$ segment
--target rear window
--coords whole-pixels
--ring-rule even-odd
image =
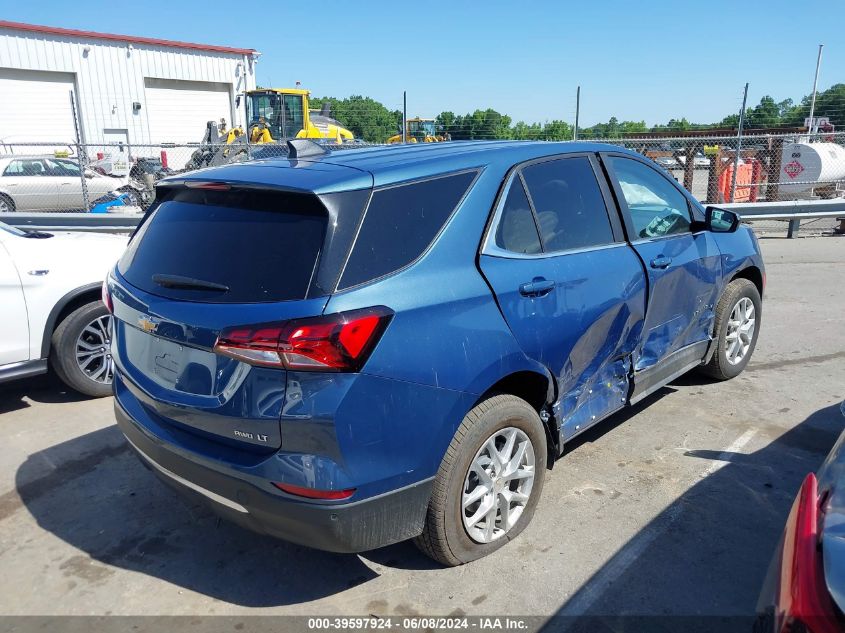
[[[222,303],[251,303],[304,299],[308,291],[324,239],[327,217],[325,208],[314,195],[251,191],[209,191],[184,189],[170,194],[152,213],[136,234],[117,268],[129,283],[152,294],[178,299]],[[162,283],[162,279],[199,280],[197,287],[187,287],[183,284]],[[219,289],[209,289],[207,285],[217,285]]]
[[[339,284],[339,289],[349,288],[394,272],[416,260],[431,244],[464,196],[478,172],[472,171],[376,190],[366,211],[362,226],[353,248]]]

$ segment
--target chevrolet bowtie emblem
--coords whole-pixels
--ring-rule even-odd
[[[144,315],[138,318],[138,325],[140,329],[147,333],[154,333],[160,323],[153,318],[153,317]]]

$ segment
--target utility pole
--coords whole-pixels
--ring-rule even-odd
[[[808,132],[813,133],[814,122],[813,120],[814,116],[817,91],[817,86],[822,56],[823,44],[820,44],[819,47],[812,94],[809,118]]]
[[[739,117],[737,144],[733,168],[731,187],[731,195],[730,202],[734,202],[736,188],[736,184],[739,161],[741,153],[742,139],[747,98],[749,84],[747,82],[745,85],[742,105]]]
[[[579,126],[580,104],[580,85],[578,85],[576,93],[576,107],[575,124],[573,130],[573,141],[577,140],[578,130]]]
[[[406,135],[407,131],[407,95],[406,91],[403,91],[403,104],[402,127],[402,142],[404,145],[407,141]]]

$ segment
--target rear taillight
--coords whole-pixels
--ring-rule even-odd
[[[109,277],[107,276],[103,281],[101,293],[103,302],[107,308],[108,312],[113,314],[114,310],[110,290],[108,285]]]
[[[310,499],[331,500],[341,500],[350,498],[356,489],[330,490],[321,490],[282,483],[274,482],[272,484],[281,490],[290,494]]]
[[[805,479],[790,513],[785,530],[777,611],[780,633],[791,633],[798,630],[805,630],[811,633],[842,633],[842,625],[826,585],[821,549],[819,545],[820,506],[817,479],[811,472]]]
[[[342,371],[356,372],[361,369],[393,316],[393,312],[385,307],[380,306],[371,308],[279,323],[269,323],[228,328],[221,332],[214,346],[215,352],[255,365],[282,367],[297,370]]]

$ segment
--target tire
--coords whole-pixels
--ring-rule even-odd
[[[547,459],[546,433],[538,414],[527,402],[513,395],[496,395],[482,401],[466,415],[447,449],[435,479],[422,534],[415,539],[416,546],[426,555],[447,566],[460,565],[490,554],[518,536],[530,522],[542,491]],[[506,484],[503,479],[494,484],[496,467],[491,460],[484,469],[490,468],[494,475],[489,487],[478,477],[476,459],[484,462],[489,440],[493,439],[500,451],[506,449],[505,439],[514,436],[512,456],[516,457],[525,440],[530,440],[521,455],[519,472],[530,472],[527,462],[530,447],[533,452],[533,474],[524,504],[512,506],[508,501],[509,512],[518,513],[508,529],[502,529],[501,503],[506,492],[511,500],[526,490],[529,479],[525,477],[515,478]],[[483,516],[469,529],[464,514],[463,496],[466,490],[494,490],[466,506],[469,514]],[[494,518],[492,539],[484,543],[488,514],[481,509],[485,505],[490,506]],[[474,463],[477,469],[469,470]]]
[[[759,292],[754,284],[746,279],[736,279],[727,285],[717,305],[715,317],[715,350],[709,362],[699,369],[702,373],[718,380],[726,380],[736,377],[745,369],[754,351],[759,333],[762,313],[762,304]],[[728,339],[729,324],[733,331],[734,327],[731,317],[735,310],[742,312],[740,304],[746,305],[753,305],[753,330],[749,336],[744,337],[740,336],[738,342],[747,346],[740,359],[736,359],[736,349]]]
[[[81,306],[66,316],[56,328],[52,336],[50,356],[50,365],[62,381],[69,387],[85,395],[96,397],[104,397],[112,394],[113,367],[110,352],[111,316],[102,302],[98,300]],[[82,357],[78,363],[77,359],[78,349]],[[103,329],[106,333],[105,340],[101,340]],[[80,363],[87,366],[83,369]]]
[[[15,212],[15,204],[12,198],[4,194],[0,194],[0,212]]]

